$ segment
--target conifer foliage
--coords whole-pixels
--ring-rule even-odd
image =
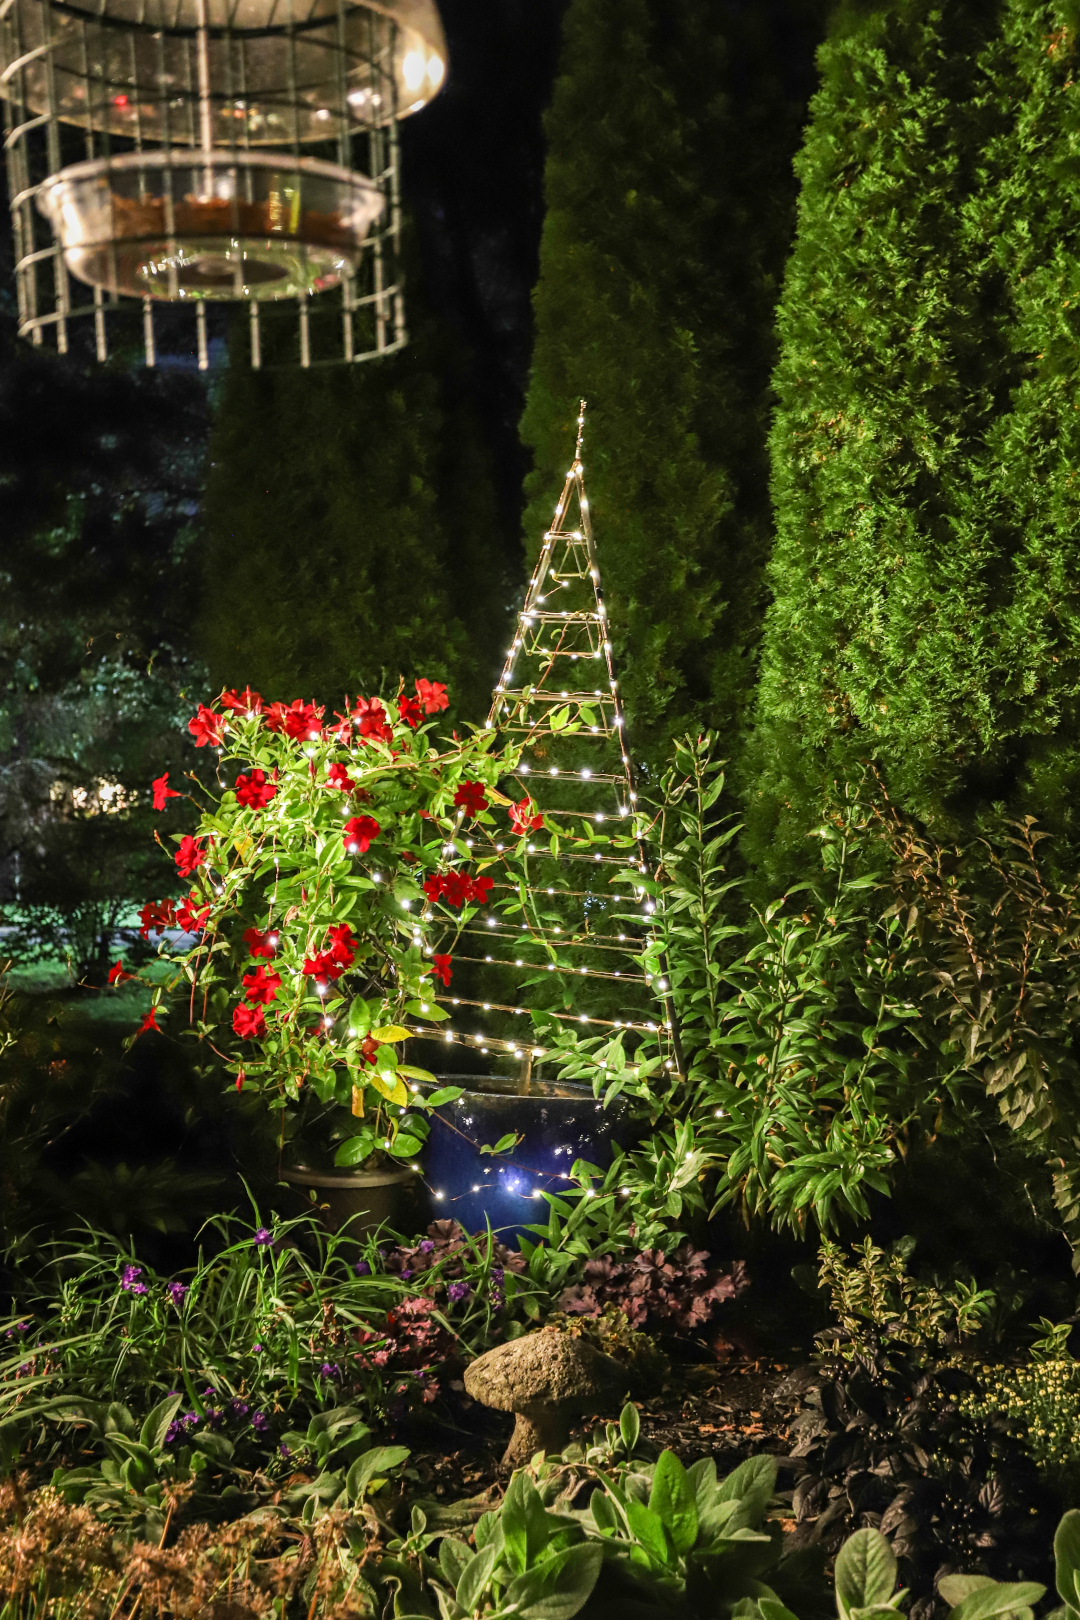
[[[797,109],[771,77],[777,52],[751,36],[770,8],[720,7],[702,0],[571,0],[565,19],[563,58],[548,119],[547,207],[535,304],[536,340],[522,435],[535,456],[524,526],[530,548],[549,523],[551,495],[573,460],[575,402],[588,397],[592,432],[586,472],[608,559],[611,608],[625,640],[616,649],[624,675],[635,745],[646,758],[664,753],[664,738],[707,715],[729,735],[737,727],[752,680],[768,522],[765,428],[772,322],[793,199],[789,165],[796,138]]]
[[[244,364],[231,364],[214,424],[204,510],[205,576],[200,638],[215,686],[253,685],[270,699],[302,692],[320,702],[339,702],[342,695],[422,673],[450,684],[456,713],[478,719],[486,707],[492,676],[500,661],[507,594],[490,471],[456,365],[428,323],[420,339],[399,355],[354,367],[252,371]]]
[[[908,0],[891,7],[845,6],[819,58],[823,77],[797,170],[802,183],[798,231],[780,312],[779,408],[772,439],[776,540],[770,575],[773,598],[764,633],[750,812],[757,856],[782,873],[836,780],[873,758],[896,803],[950,834],[997,806],[1042,812],[1069,826],[1068,785],[1080,764],[1071,743],[1080,679],[1080,557],[1075,493],[1078,299],[1080,292],[1080,128],[1074,30],[1061,0],[1005,0],[1000,4]]]

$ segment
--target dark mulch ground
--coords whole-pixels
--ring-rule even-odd
[[[720,1474],[729,1472],[752,1453],[787,1454],[787,1429],[795,1408],[802,1371],[769,1359],[736,1360],[722,1365],[673,1367],[658,1395],[634,1402],[641,1416],[642,1438],[658,1450],[671,1448],[687,1466],[703,1456],[715,1456]],[[476,1496],[507,1480],[500,1461],[512,1427],[511,1418],[471,1406],[459,1430],[442,1436],[443,1446],[415,1445],[410,1463],[419,1476],[420,1494],[445,1502]],[[618,1420],[617,1410],[579,1425],[573,1437],[586,1438],[598,1422]]]

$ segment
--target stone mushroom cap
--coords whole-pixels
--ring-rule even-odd
[[[556,1408],[567,1414],[588,1409],[593,1402],[617,1395],[626,1381],[626,1369],[582,1338],[573,1337],[554,1329],[545,1329],[510,1341],[483,1354],[467,1367],[464,1377],[467,1392],[480,1403],[504,1411],[531,1413],[539,1408]]]

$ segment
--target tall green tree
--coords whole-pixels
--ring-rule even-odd
[[[800,844],[838,782],[873,760],[895,802],[942,834],[953,835],[1003,811],[1044,811],[1075,839],[1080,631],[1080,557],[1075,488],[1080,199],[1074,8],[1060,3],[902,0],[889,6],[844,6],[820,57],[822,80],[801,156],[799,226],[780,313],[781,353],[775,380],[779,404],[772,440],[776,527],[748,803],[752,852],[774,877],[798,869]]]
[[[358,366],[254,371],[235,359],[225,379],[211,438],[204,510],[203,583],[200,638],[214,685],[251,685],[273,699],[301,696],[339,705],[343,695],[420,675],[449,683],[454,717],[481,720],[498,670],[509,595],[490,468],[462,386],[461,359],[413,300],[411,312],[419,338],[398,355]]]
[[[572,0],[566,13],[562,63],[547,121],[546,214],[535,303],[536,339],[522,432],[535,460],[527,485],[526,544],[535,555],[572,453],[579,396],[590,402],[584,459],[636,750],[661,758],[672,732],[704,721],[720,729],[727,751],[739,732],[752,683],[769,531],[766,442],[773,313],[793,218],[794,193],[790,170],[802,107],[779,77],[775,8],[717,5],[715,0]],[[817,8],[793,3],[784,15],[811,28]]]

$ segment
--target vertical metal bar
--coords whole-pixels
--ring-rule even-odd
[[[46,49],[42,59],[45,73],[48,120],[46,126],[46,152],[50,174],[56,174],[61,167],[59,120],[57,114],[57,97],[51,3],[47,0],[42,0],[41,8],[43,39]],[[58,352],[66,355],[68,348],[67,316],[70,309],[70,292],[64,258],[58,248],[53,257],[54,293],[56,308],[60,317],[56,324],[56,339]]]
[[[154,368],[156,364],[156,355],[152,307],[152,300],[146,296],[143,300],[143,330],[145,363],[148,368]]]
[[[208,357],[205,310],[205,300],[199,297],[196,302],[196,316],[198,359],[198,368],[205,371],[208,367]]]
[[[301,368],[306,369],[310,367],[310,342],[308,301],[306,296],[301,294],[298,300],[299,308],[300,362]]]
[[[108,359],[108,352],[103,289],[96,284],[93,290],[96,357],[100,364]],[[115,286],[115,248],[113,254],[113,277]]]
[[[250,331],[251,365],[253,369],[261,369],[261,338],[259,309],[257,301],[252,300],[249,307],[250,317]]]

